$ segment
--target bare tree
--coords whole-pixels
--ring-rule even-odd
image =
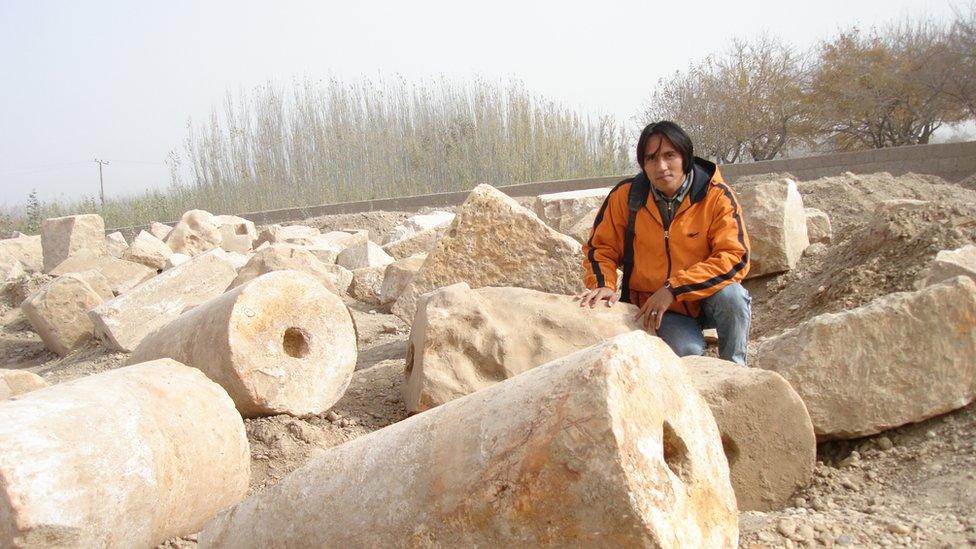
[[[976,3],[970,4],[968,12],[957,11],[955,20],[951,26],[948,35],[949,64],[954,73],[945,91],[948,96],[966,110],[969,118],[976,118]]]

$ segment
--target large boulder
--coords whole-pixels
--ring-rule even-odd
[[[515,286],[562,294],[575,294],[582,286],[582,257],[580,244],[568,236],[559,233],[542,222],[535,214],[521,206],[516,201],[488,185],[478,185],[460,207],[453,223],[431,252],[421,269],[397,300],[392,309],[396,315],[408,322],[413,321],[417,297],[432,290],[464,281],[474,288],[488,286]]]
[[[242,415],[249,417],[287,413],[298,416],[324,413],[341,397],[349,383],[357,361],[356,335],[350,313],[339,297],[323,286],[317,278],[295,271],[278,271],[264,275],[195,307],[143,339],[130,358],[132,363],[167,357],[200,369],[227,390]]]
[[[721,435],[739,511],[767,511],[780,509],[789,505],[795,492],[807,486],[811,480],[816,460],[816,439],[811,419],[801,398],[784,378],[772,371],[745,367],[712,357],[690,356],[681,359],[686,371],[699,393],[709,405]]]
[[[27,272],[22,263],[16,259],[0,257],[0,296],[7,298],[20,285],[27,275]]]
[[[215,249],[168,270],[133,288],[128,292],[102,304],[88,313],[96,327],[96,335],[112,348],[124,351],[132,351],[145,336],[173,320],[185,311],[223,293],[237,275],[236,269],[223,250]]]
[[[966,277],[958,277],[916,292],[903,292],[883,296],[862,307],[840,313],[820,315],[775,337],[760,341],[754,363],[756,367],[775,371],[787,379],[804,401],[812,419],[818,439],[842,439],[866,436],[908,423],[920,421],[965,406],[976,397],[976,293],[976,283]]]
[[[230,215],[217,215],[212,217],[214,224],[218,227],[221,237],[220,247],[229,252],[233,252],[246,254],[252,250],[253,243],[257,240],[258,234],[254,223],[241,217]]]
[[[471,547],[487,546],[672,547],[735,547],[738,540],[737,512],[716,422],[667,345],[643,332],[632,332],[534,369],[509,380],[339,446],[332,447],[267,490],[218,515],[199,535],[202,547],[385,547],[408,546]]]
[[[235,288],[269,272],[288,270],[304,272],[315,277],[330,291],[338,295],[342,295],[338,287],[338,274],[320,261],[310,252],[299,247],[286,244],[274,244],[257,251],[238,272],[237,276],[231,284],[229,288]]]
[[[385,244],[382,248],[382,250],[397,260],[419,254],[426,254],[435,246],[437,242],[445,233],[449,225],[444,225],[425,230],[399,240]]]
[[[976,281],[976,245],[967,245],[961,248],[953,250],[943,250],[938,253],[927,269],[922,283],[922,287],[930,286],[953,278],[957,276],[966,276]]]
[[[403,398],[408,411],[419,412],[485,388],[501,381],[619,334],[641,328],[634,318],[638,308],[629,304],[619,303],[612,307],[583,308],[569,296],[549,294],[522,288],[486,287],[473,290],[464,282],[436,290],[422,298],[410,333]]]
[[[142,264],[156,271],[160,271],[167,268],[168,260],[174,253],[170,247],[164,242],[152,234],[146,231],[140,231],[129,247],[123,254],[122,258],[128,261]]]
[[[157,274],[156,270],[143,264],[116,258],[110,255],[103,255],[94,257],[78,254],[68,258],[52,270],[50,274],[57,276],[65,274],[82,272],[90,270],[95,270],[105,277],[114,295],[120,295],[135,286],[151,278]]]
[[[244,424],[224,390],[196,370],[166,359],[87,376],[0,402],[0,497],[0,547],[154,547],[170,538],[196,533],[212,515],[242,499],[248,489],[250,458]]]
[[[82,273],[73,273],[60,276],[34,293],[19,306],[34,330],[41,338],[47,348],[60,356],[64,356],[89,341],[94,333],[94,326],[87,313],[93,309],[114,297],[106,279],[93,270]]]
[[[47,385],[46,381],[38,375],[28,371],[22,370],[0,369],[0,400],[4,400],[8,398],[32,391],[46,387]]]
[[[372,305],[380,305],[380,296],[387,266],[379,265],[380,266],[367,267],[351,270],[353,277],[347,290],[348,294],[358,301]]]
[[[534,208],[537,215],[551,227],[565,234],[569,234],[570,229],[592,210],[601,206],[612,188],[596,188],[539,195],[535,201]]]
[[[422,266],[426,258],[426,254],[418,254],[402,259],[398,260],[386,266],[384,270],[382,285],[379,292],[379,303],[386,305],[394,302],[408,285],[413,278]]]
[[[44,263],[43,258],[42,238],[40,235],[30,236],[23,235],[18,237],[0,240],[0,264],[11,263],[15,260],[20,262],[26,271],[31,272],[42,272]]]
[[[832,237],[832,229],[829,216],[824,212],[815,208],[805,208],[806,221],[808,237],[810,244],[819,243],[826,244],[830,244]]]
[[[393,228],[385,239],[384,244],[390,244],[413,236],[419,233],[429,230],[448,226],[453,221],[455,214],[443,211],[434,211],[426,214],[420,214],[412,216],[402,223]]]
[[[222,235],[218,223],[214,215],[204,210],[190,210],[184,214],[164,241],[173,252],[180,253],[193,257],[217,247],[222,243]]]
[[[96,214],[86,214],[46,219],[42,222],[41,231],[41,239],[43,255],[43,267],[45,272],[49,272],[70,256],[80,252],[90,256],[103,255],[107,253],[104,222],[101,216]]]
[[[352,271],[359,269],[370,267],[384,267],[395,261],[394,258],[389,255],[378,245],[368,240],[363,240],[345,248],[338,256],[336,260],[337,264]]]
[[[117,231],[105,235],[105,239],[107,252],[110,256],[121,259],[124,253],[129,247],[128,243],[122,233]]]
[[[789,178],[770,181],[762,181],[737,186],[736,191],[741,207],[750,242],[750,269],[748,278],[787,271],[793,268],[810,242],[808,237],[806,215],[801,196],[794,181]]]
[[[172,232],[173,228],[172,226],[154,221],[149,224],[147,231],[161,241],[165,241],[169,234]]]

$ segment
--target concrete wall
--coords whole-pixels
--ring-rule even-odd
[[[910,146],[866,151],[721,166],[722,173],[734,184],[737,177],[767,173],[788,172],[800,180],[808,180],[842,173],[848,171],[861,174],[886,171],[898,176],[910,172],[938,175],[951,182],[958,181],[976,173],[976,142]],[[415,211],[425,207],[451,206],[460,204],[467,195],[466,191],[397,198],[382,199],[237,214],[258,224],[287,223],[318,216],[369,211]],[[510,196],[516,197],[600,187],[614,185],[627,175],[608,176],[527,183],[497,187]],[[128,235],[143,227],[129,227],[121,230]]]

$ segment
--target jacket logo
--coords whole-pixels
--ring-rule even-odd
[[[695,237],[699,235],[699,232],[693,232],[695,233],[690,233],[687,235],[690,239],[691,238]]]

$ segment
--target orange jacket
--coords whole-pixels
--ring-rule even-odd
[[[700,311],[698,302],[730,284],[741,281],[749,271],[749,242],[740,206],[730,186],[724,182],[716,164],[695,157],[693,182],[675,214],[670,229],[666,233],[652,193],[636,214],[633,250],[633,271],[629,279],[630,296],[621,296],[625,300],[639,305],[653,292],[670,282],[675,300],[669,310],[697,318]],[[620,183],[611,191],[598,212],[588,241],[583,247],[585,276],[584,284],[591,289],[603,286],[617,290],[617,268],[622,265],[628,216],[628,194],[635,179],[647,177],[642,173]]]

